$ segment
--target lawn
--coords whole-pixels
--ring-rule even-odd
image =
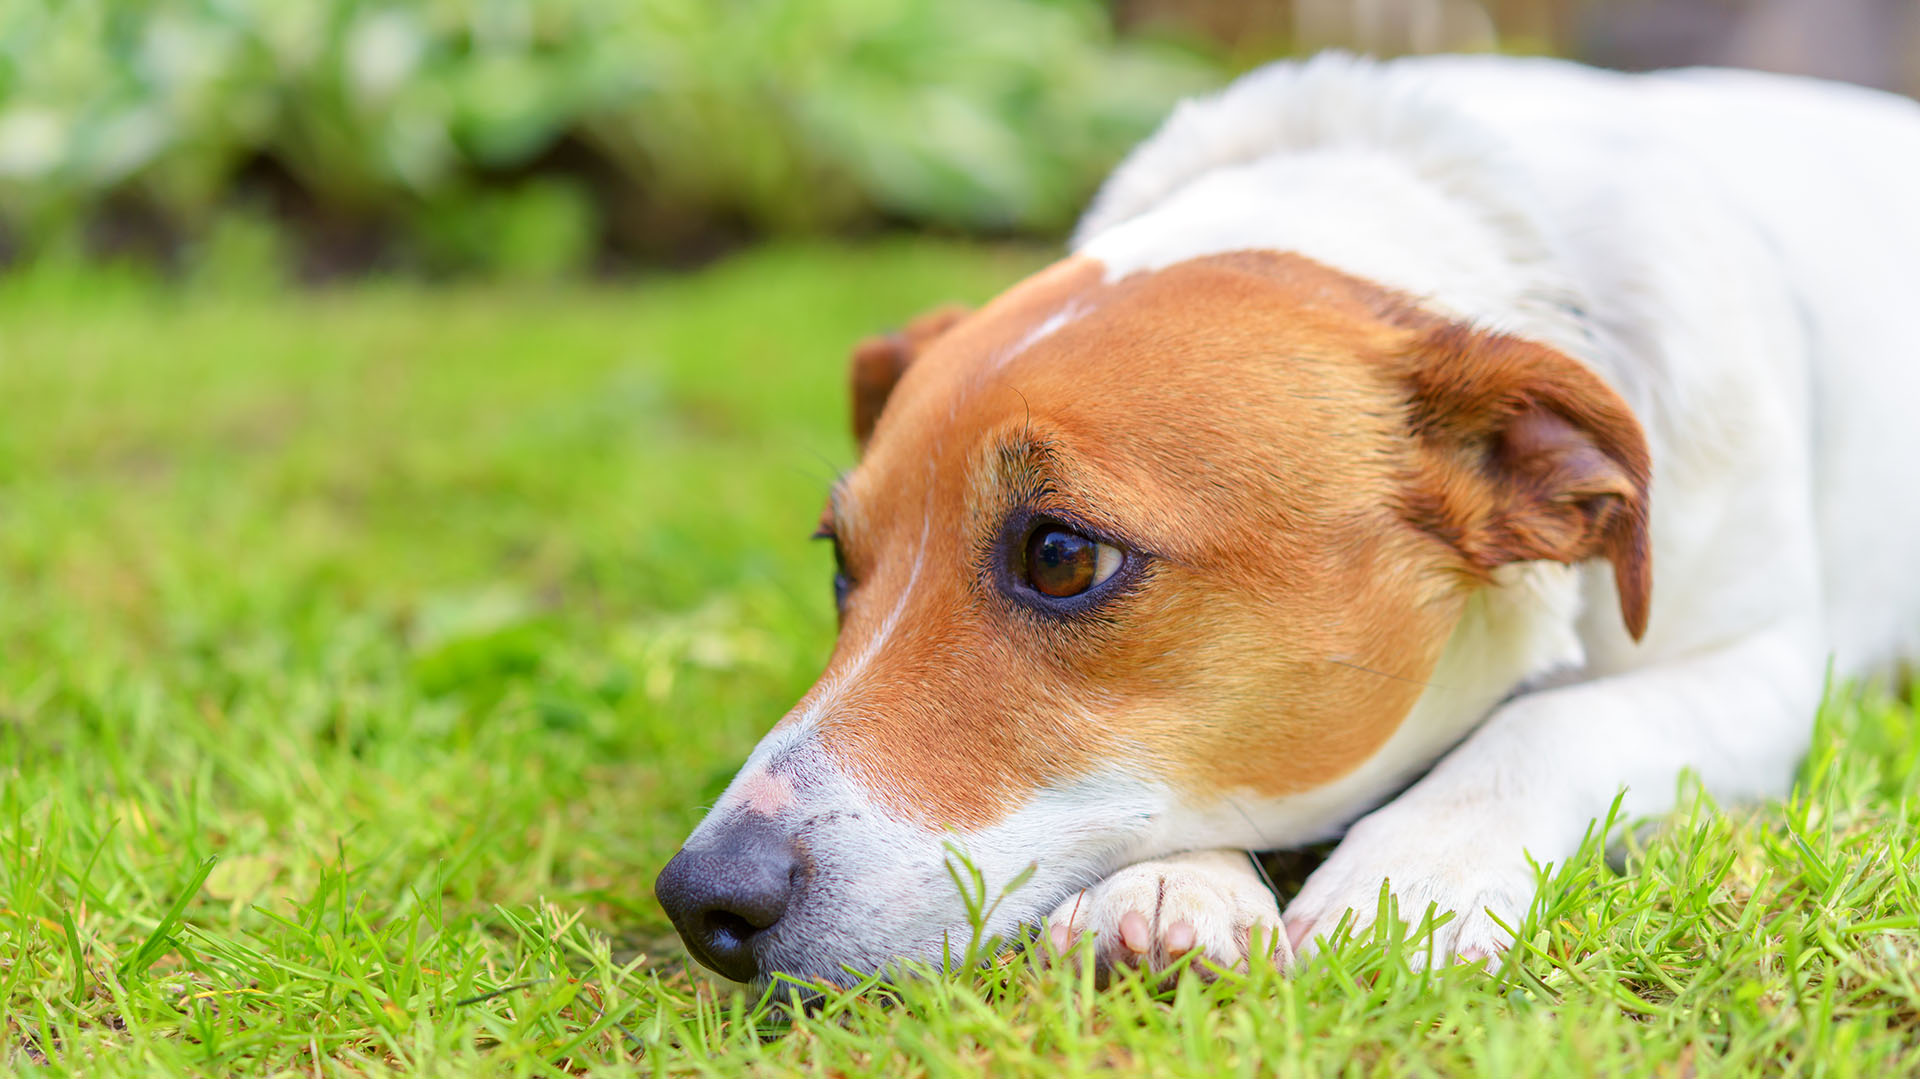
[[[937,300],[983,298],[1045,257],[1033,251],[900,242],[863,247],[763,249],[687,277],[588,287],[363,285],[304,293],[239,282],[163,285],[120,273],[39,271],[0,282],[0,1067],[30,1074],[837,1075],[1920,1075],[1920,725],[1913,702],[1846,686],[1835,691],[1795,797],[1780,806],[1688,811],[1629,833],[1612,868],[1596,846],[1560,868],[1500,972],[1410,970],[1400,947],[1357,940],[1286,979],[1265,971],[1156,993],[1135,979],[1100,992],[1076,972],[1030,970],[1025,959],[830,995],[819,1011],[789,1017],[693,970],[651,897],[652,878],[761,733],[809,683],[831,644],[830,554],[806,540],[828,482],[850,462],[841,366],[848,342]]]

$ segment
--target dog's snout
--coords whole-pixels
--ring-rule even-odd
[[[666,865],[656,882],[656,896],[694,957],[724,976],[739,981],[750,981],[761,972],[754,951],[754,938],[773,927],[785,913],[791,898],[796,860],[790,839],[769,820],[756,814],[745,816],[699,838],[700,846],[684,848]]]

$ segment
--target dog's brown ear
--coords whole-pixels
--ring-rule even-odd
[[[1434,320],[1418,332],[1413,349],[1398,360],[1411,400],[1411,423],[1422,450],[1407,508],[1415,523],[1455,547],[1473,571],[1484,574],[1505,563],[1542,559],[1571,563],[1604,556],[1613,566],[1624,624],[1637,641],[1645,633],[1650,605],[1651,571],[1648,535],[1649,457],[1641,427],[1621,398],[1588,369],[1560,352],[1537,343]]]
[[[914,318],[902,329],[864,339],[855,346],[851,355],[852,427],[856,442],[863,450],[895,385],[913,361],[928,345],[969,313],[969,309],[959,304],[949,304],[928,311]]]

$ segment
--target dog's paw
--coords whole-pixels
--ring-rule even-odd
[[[1419,825],[1394,817],[1390,807],[1358,822],[1288,906],[1283,920],[1290,943],[1302,958],[1315,953],[1324,939],[1332,937],[1344,919],[1355,938],[1364,935],[1379,917],[1382,881],[1410,935],[1417,935],[1430,907],[1436,921],[1449,912],[1453,916],[1417,942],[1408,959],[1416,966],[1454,962],[1489,964],[1513,943],[1506,926],[1518,927],[1536,892],[1537,878],[1516,836],[1488,835],[1478,830],[1452,831],[1437,821]]]
[[[1130,966],[1149,971],[1163,970],[1191,952],[1198,952],[1190,968],[1203,977],[1211,975],[1206,965],[1244,968],[1253,942],[1282,970],[1293,960],[1276,901],[1243,852],[1220,850],[1177,855],[1128,867],[1063,901],[1047,919],[1046,929],[1053,956],[1061,956],[1082,939],[1092,937],[1087,950],[1103,980],[1116,966]]]

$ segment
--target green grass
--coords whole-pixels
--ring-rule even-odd
[[[962,973],[832,995],[820,1012],[788,1019],[689,969],[651,897],[651,879],[762,731],[810,682],[831,641],[827,553],[804,541],[829,478],[847,464],[841,360],[851,339],[939,299],[983,297],[1039,260],[1037,252],[897,245],[759,252],[687,279],[558,291],[371,285],[317,295],[159,285],[97,273],[0,281],[0,1071],[118,1074],[599,1074],[950,1075],[1577,1074],[1887,1076],[1920,1072],[1920,729],[1912,703],[1848,692],[1827,710],[1799,791],[1788,804],[1723,814],[1700,807],[1643,833],[1618,874],[1592,849],[1560,869],[1501,975],[1410,972],[1398,947],[1360,940],[1287,979],[1264,972],[1155,994],[1136,980],[1099,992],[1074,972],[1034,972],[1018,956]]]

